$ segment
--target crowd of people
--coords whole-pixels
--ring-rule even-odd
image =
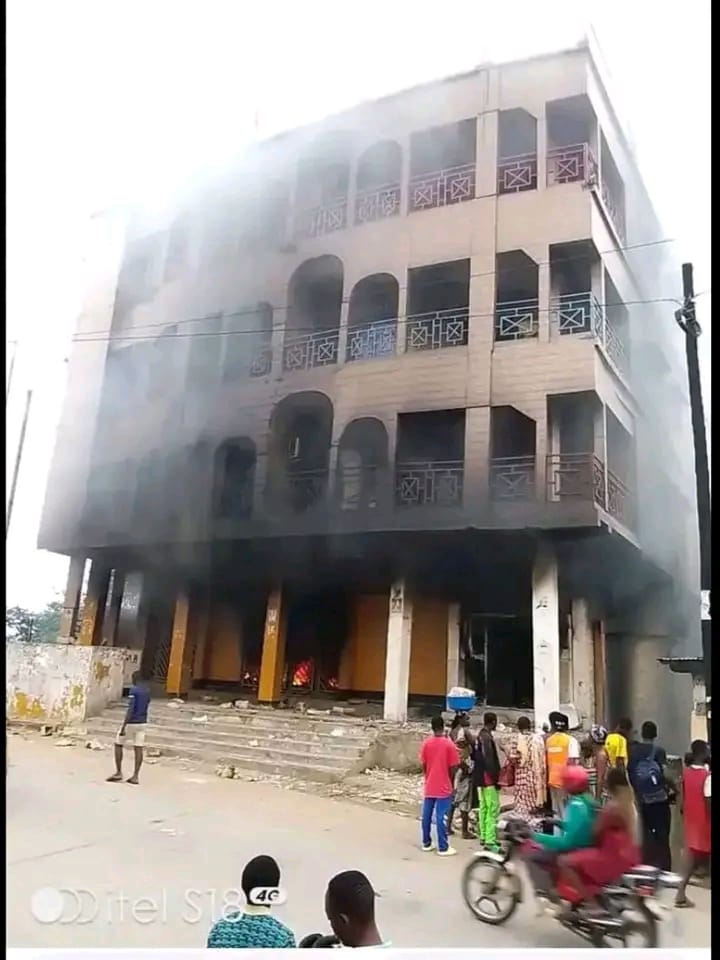
[[[668,872],[671,867],[670,835],[672,806],[679,803],[683,815],[686,859],[675,903],[680,907],[694,906],[685,893],[688,882],[700,867],[709,864],[711,850],[710,807],[711,794],[710,749],[706,741],[693,741],[681,780],[673,776],[654,721],[643,722],[638,740],[632,736],[633,723],[622,718],[611,733],[595,724],[581,741],[570,732],[568,716],[555,710],[541,732],[535,732],[529,719],[521,716],[511,736],[499,740],[497,715],[486,712],[479,730],[473,731],[469,714],[457,713],[448,731],[441,716],[432,719],[432,734],[424,743],[420,755],[425,781],[422,827],[422,850],[450,857],[457,852],[450,844],[456,812],[460,815],[463,839],[477,838],[486,849],[498,851],[497,830],[503,788],[512,793],[512,812],[534,828],[537,852],[531,870],[538,880],[551,858],[583,893],[603,887],[640,862]],[[437,844],[430,837],[433,817],[436,825]],[[473,811],[477,820],[474,834],[470,822]]]

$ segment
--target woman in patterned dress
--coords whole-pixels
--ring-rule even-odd
[[[545,751],[543,735],[533,731],[530,720],[525,716],[518,719],[518,730],[510,749],[510,758],[515,768],[514,805],[513,812],[529,822],[535,819],[545,804],[547,791]]]

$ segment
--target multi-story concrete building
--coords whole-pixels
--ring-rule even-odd
[[[658,716],[662,685],[673,682],[656,659],[692,646],[697,567],[687,392],[665,289],[669,250],[590,50],[585,45],[559,54],[484,68],[396,94],[257,145],[222,178],[190,190],[170,211],[103,217],[92,252],[94,282],[78,325],[39,545],[72,556],[64,632],[80,640],[143,647],[145,667],[175,695],[207,683],[257,688],[262,701],[277,701],[289,687],[383,695],[387,718],[404,718],[409,696],[441,699],[452,684],[471,685],[490,706],[535,710],[538,720],[560,704],[572,704],[584,721],[625,712]],[[685,704],[663,703],[661,721],[689,725],[690,683]],[[77,610],[85,560],[92,563],[84,610]]]

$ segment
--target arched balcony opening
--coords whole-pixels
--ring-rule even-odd
[[[295,225],[295,235],[299,238],[314,238],[343,229],[347,226],[347,210],[350,175],[351,144],[347,134],[335,133],[319,139],[300,162],[298,171]]]
[[[364,360],[396,354],[397,321],[399,294],[399,285],[397,279],[390,274],[372,274],[356,283],[350,296],[348,316],[348,332],[346,354],[346,361]]]
[[[338,505],[344,511],[370,510],[378,507],[381,499],[382,480],[386,473],[388,461],[388,438],[386,429],[382,422],[374,418],[360,418],[351,422],[344,430],[338,446],[337,485]]]
[[[223,378],[225,382],[236,382],[251,377],[262,377],[270,375],[272,362],[272,350],[271,346],[273,322],[273,308],[268,302],[259,302],[254,308],[237,310],[225,317],[225,348],[223,364]]]
[[[302,392],[285,397],[274,409],[270,425],[268,491],[273,508],[299,514],[314,508],[324,501],[327,489],[334,406],[326,395],[318,392]]]
[[[249,437],[238,437],[225,440],[217,450],[214,457],[213,508],[213,515],[216,519],[228,521],[247,519],[252,514],[256,463],[257,458],[255,445]]]
[[[298,267],[291,278],[288,288],[288,307],[283,352],[283,369],[287,371],[300,370],[337,363],[339,334],[343,292],[343,265],[340,259],[331,255],[325,255],[305,261]]]
[[[362,155],[358,162],[356,180],[355,224],[361,224],[391,217],[400,214],[401,206],[402,151],[399,144],[394,141],[381,141],[368,148]]]

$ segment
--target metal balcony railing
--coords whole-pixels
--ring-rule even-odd
[[[469,308],[466,306],[408,316],[406,334],[406,348],[409,351],[443,349],[443,348],[467,345],[468,341],[469,315]]]
[[[450,168],[414,176],[409,180],[409,192],[408,211],[414,212],[471,200],[475,198],[476,173],[476,163],[472,162]]]
[[[626,227],[624,209],[622,202],[616,195],[605,179],[603,179],[600,186],[600,191],[603,203],[620,240],[624,243],[626,239]]]
[[[608,468],[607,475],[607,511],[626,527],[633,528],[634,524],[634,500],[630,488],[614,473]]]
[[[360,360],[365,360],[394,355],[396,351],[397,337],[397,322],[396,318],[391,318],[348,327],[347,337],[346,358],[348,362]]]
[[[457,506],[462,503],[463,491],[464,465],[463,461],[452,461],[434,462],[407,462],[397,464],[395,470],[395,502],[398,507],[440,506]]]
[[[535,152],[498,159],[497,178],[497,188],[499,194],[515,193],[528,190],[537,189],[537,156]]]
[[[532,500],[535,496],[535,484],[536,464],[534,455],[503,458],[493,458],[490,463],[490,493],[493,500],[511,501]]]
[[[590,335],[594,336],[620,374],[626,377],[629,373],[629,360],[625,342],[608,318],[605,309],[601,306],[592,292],[576,293],[551,297],[551,320],[559,335]]]
[[[358,190],[355,203],[355,221],[356,225],[388,218],[399,214],[401,210],[401,184],[397,182],[374,188]]]
[[[284,503],[295,513],[303,513],[313,508],[325,500],[328,488],[328,472],[327,468],[312,470],[289,470],[285,479]]]
[[[569,498],[595,502],[605,509],[606,501],[605,469],[603,463],[594,453],[579,453],[575,454],[548,454],[546,464],[547,500],[557,501]]]
[[[524,300],[504,302],[496,304],[495,321],[495,341],[502,341],[524,339],[538,336],[538,327],[539,303],[537,298]]]
[[[295,236],[302,238],[313,238],[344,229],[347,224],[347,197],[341,197],[311,208],[300,210],[296,213],[295,226]]]
[[[550,186],[576,182],[597,182],[597,163],[590,147],[587,143],[550,148],[547,153],[547,185]]]
[[[329,330],[306,335],[290,337],[286,338],[283,348],[283,369],[288,372],[308,369],[335,364],[338,360],[339,330]]]

